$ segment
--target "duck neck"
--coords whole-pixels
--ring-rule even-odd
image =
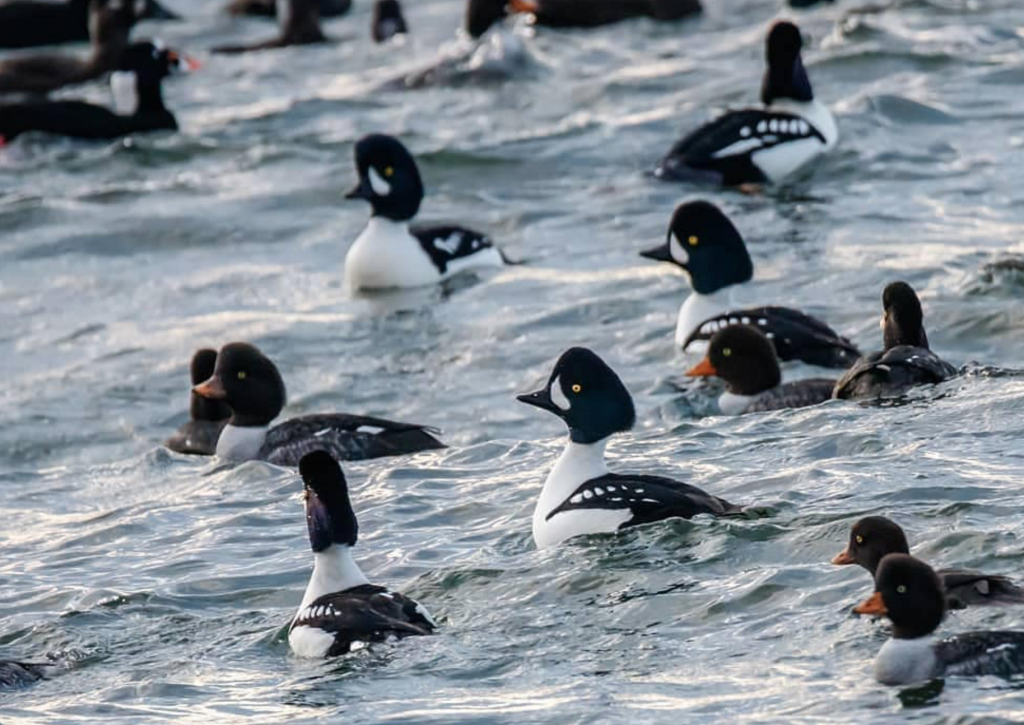
[[[585,481],[607,474],[608,470],[605,460],[605,450],[610,437],[591,443],[579,443],[570,440],[548,476],[540,495],[535,512],[535,517],[544,518],[552,510],[563,503]]]
[[[341,544],[334,544],[324,550],[314,553],[314,568],[300,606],[300,611],[324,595],[346,590],[370,583],[353,559],[351,546]]]
[[[686,338],[708,319],[728,311],[733,306],[733,291],[736,285],[729,285],[713,292],[704,294],[693,291],[680,308],[676,334],[677,344],[682,345]]]

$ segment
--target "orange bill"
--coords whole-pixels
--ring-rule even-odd
[[[193,392],[205,398],[212,399],[223,399],[228,396],[222,382],[219,377],[215,376],[193,388]]]
[[[511,9],[515,12],[522,13],[536,13],[539,9],[539,3],[534,0],[510,0],[508,4]]]
[[[709,377],[717,375],[717,371],[707,356],[685,374],[688,376],[695,377]]]
[[[176,51],[169,49],[168,54],[169,59],[173,62],[180,62],[189,72],[198,70],[202,67],[202,63],[196,59],[184,54],[180,54]]]
[[[853,608],[853,613],[880,616],[887,614],[887,610],[884,603],[881,593],[876,591],[866,600],[860,604]]]
[[[857,563],[854,557],[851,553],[849,547],[847,547],[840,553],[833,558],[832,557],[831,563],[835,565],[849,565]]]

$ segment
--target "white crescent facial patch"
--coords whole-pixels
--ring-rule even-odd
[[[670,254],[675,261],[680,264],[685,265],[689,263],[689,259],[688,252],[673,232],[668,236],[670,237],[669,244]]]
[[[368,169],[368,175],[373,191],[380,196],[386,196],[390,194],[391,190],[391,185],[380,176],[372,166]]]
[[[571,407],[571,403],[562,391],[560,383],[560,377],[556,377],[552,382],[550,388],[550,396],[555,405],[563,411],[568,411]]]

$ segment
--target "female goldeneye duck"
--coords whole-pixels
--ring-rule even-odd
[[[370,583],[353,559],[351,551],[358,539],[358,523],[350,501],[346,480],[337,461],[325,451],[315,451],[304,456],[298,464],[305,490],[305,510],[310,544],[314,554],[314,568],[299,608],[289,627],[289,644],[293,653],[301,657],[318,658],[338,656],[363,648],[369,644],[412,636],[429,635],[436,629],[436,624],[428,611],[419,603],[401,594]]]
[[[255,43],[238,45],[226,45],[213,48],[210,52],[218,54],[236,54],[301,45],[320,43],[328,41],[320,26],[320,14],[317,0],[276,0],[276,15],[278,27],[278,37]]]
[[[488,235],[458,226],[410,227],[424,197],[424,188],[416,162],[408,151],[396,138],[373,133],[355,144],[354,155],[360,182],[345,198],[367,200],[372,206],[372,216],[366,228],[348,250],[345,262],[345,281],[351,291],[416,287],[435,283],[467,270],[484,267],[500,267],[507,262]]]
[[[910,285],[904,282],[895,282],[888,285],[883,292],[883,316],[880,322],[883,330],[883,350],[861,358],[837,382],[832,396],[839,399],[870,399],[899,396],[915,386],[940,383],[957,374],[957,369],[930,350],[923,323],[923,312],[919,299]]]
[[[41,101],[0,106],[0,146],[25,132],[34,131],[86,139],[114,139],[134,133],[178,129],[175,117],[164,105],[161,87],[162,80],[174,72],[196,70],[198,63],[156,42],[141,42],[132,45],[123,53],[119,71],[111,74],[111,86],[115,100],[116,111],[80,101]]]
[[[660,21],[673,21],[700,14],[703,9],[700,0],[510,0],[507,5],[513,12],[531,14],[536,25],[565,28],[594,27],[615,23],[632,18],[645,17]]]
[[[68,0],[64,2],[54,2],[50,0],[6,0],[0,3],[0,48],[22,48],[90,40],[90,9],[103,4],[85,0]],[[160,20],[170,20],[179,18],[154,0],[134,0],[130,4],[134,7],[137,18]]]
[[[517,396],[519,401],[553,413],[564,421],[569,430],[569,442],[545,481],[533,515],[533,537],[538,548],[549,547],[579,535],[615,532],[627,527],[673,518],[691,518],[699,514],[718,516],[743,515],[743,509],[691,485],[661,476],[610,473],[605,462],[605,447],[614,434],[630,430],[636,421],[633,400],[616,373],[595,352],[579,347],[569,349],[558,360],[544,389]]]
[[[80,58],[75,56],[47,54],[21,56],[0,61],[0,92],[45,94],[68,85],[83,83],[101,76],[116,69],[129,42],[129,33],[137,18],[145,9],[145,3],[141,0],[136,3],[121,0],[110,0],[104,3],[96,2],[89,6],[89,23],[91,39],[91,52],[88,57]]]
[[[767,68],[762,85],[761,97],[765,108],[731,111],[695,131],[678,142],[655,170],[655,176],[666,180],[709,181],[728,186],[766,182],[778,183],[806,167],[835,146],[839,135],[835,121],[827,107],[815,99],[801,57],[802,40],[799,29],[791,22],[777,22],[767,37]]]
[[[167,448],[178,453],[210,456],[214,455],[220,434],[232,414],[230,407],[221,400],[205,398],[192,390],[190,394],[190,420],[181,426],[178,431],[164,443]],[[200,349],[193,356],[190,366],[190,373],[193,388],[202,383],[214,374],[217,352],[211,349]]]
[[[408,34],[408,29],[399,0],[376,0],[374,6],[371,27],[371,34],[375,42],[382,43],[394,37]]]
[[[232,415],[217,441],[216,455],[227,460],[240,461],[259,459],[280,465],[293,466],[306,454],[315,450],[325,450],[341,460],[358,460],[405,454],[446,447],[431,434],[437,431],[423,426],[369,417],[344,414],[317,414],[298,417],[270,427],[285,405],[286,389],[277,367],[254,346],[246,343],[232,343],[223,347],[218,354],[213,376],[192,390],[201,396],[225,402],[231,409]]]
[[[978,676],[987,675],[1010,676],[1024,672],[1024,632],[1006,631],[973,632],[938,641],[933,635],[945,616],[946,602],[940,577],[928,566],[908,554],[887,554],[880,562],[875,580],[875,594],[853,609],[855,613],[888,617],[892,623],[892,637],[883,645],[874,662],[875,677],[881,684],[894,685],[912,684],[944,676]]]
[[[712,335],[728,325],[741,324],[756,326],[771,339],[781,360],[800,360],[813,365],[832,368],[848,368],[861,354],[854,345],[823,322],[794,309],[775,306],[748,308],[737,308],[733,299],[735,292],[753,279],[753,264],[742,236],[729,219],[714,205],[705,201],[691,201],[680,205],[674,212],[664,244],[640,253],[643,257],[673,264],[689,275],[692,292],[680,308],[675,333],[676,344],[687,352],[703,352]]]
[[[830,561],[836,565],[859,565],[875,576],[880,562],[887,555],[893,553],[909,554],[909,546],[904,532],[899,525],[887,518],[879,516],[871,516],[860,519],[852,526],[847,547]],[[1005,576],[984,574],[978,571],[959,569],[942,569],[937,571],[950,609],[960,609],[968,606],[987,605],[1024,604],[1024,591]]]
[[[717,332],[711,339],[706,357],[686,373],[693,377],[719,377],[726,382],[726,392],[719,397],[719,408],[723,414],[732,415],[817,405],[830,399],[835,380],[825,379],[806,379],[782,384],[780,367],[772,342],[756,328],[745,325],[732,325]]]

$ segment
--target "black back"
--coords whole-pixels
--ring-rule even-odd
[[[344,414],[314,414],[291,419],[273,427],[268,432],[257,458],[282,466],[295,466],[304,455],[317,450],[327,451],[339,460],[362,460],[408,454],[426,450],[442,449],[446,447],[436,436],[440,433],[435,429],[419,425],[402,423],[373,417]]]
[[[441,274],[445,274],[450,263],[477,253],[485,249],[494,247],[493,241],[485,234],[459,226],[448,225],[440,226],[411,228],[411,232],[417,239],[422,247]]]

